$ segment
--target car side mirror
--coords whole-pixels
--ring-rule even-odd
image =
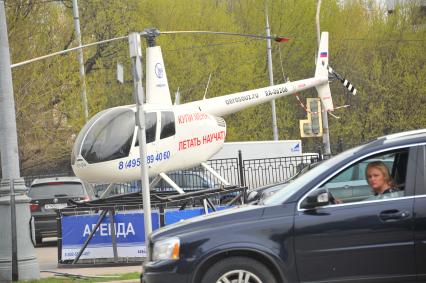
[[[259,198],[259,192],[255,190],[252,190],[248,192],[247,197],[247,201],[250,202],[251,202]]]
[[[307,209],[312,209],[320,206],[324,206],[330,204],[330,197],[329,193],[327,189],[319,189],[310,193],[303,202],[302,204],[302,208]]]

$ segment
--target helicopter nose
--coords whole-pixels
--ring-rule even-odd
[[[99,113],[90,120],[81,131],[78,136],[75,143],[72,154],[72,165],[82,158],[89,164],[98,163],[117,159],[125,157],[129,155],[135,127],[135,116],[132,109],[125,107],[119,107],[106,110]]]

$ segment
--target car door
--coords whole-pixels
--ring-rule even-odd
[[[419,150],[419,152],[416,169],[416,195],[414,205],[415,217],[414,221],[415,233],[415,240],[416,262],[418,277],[419,282],[426,282],[426,260],[425,262],[426,254],[426,171],[426,147],[422,146]]]
[[[413,211],[414,200],[413,196],[416,159],[416,147],[403,149],[409,157],[405,169],[407,173],[405,183],[404,196],[390,199],[367,199],[350,202],[325,206],[314,209],[304,209],[300,206],[306,196],[301,199],[295,215],[295,249],[297,269],[301,282],[405,282],[416,278],[414,254]],[[327,186],[327,181],[337,176],[337,174],[329,178],[316,189],[321,189]],[[349,166],[358,166],[357,162]]]

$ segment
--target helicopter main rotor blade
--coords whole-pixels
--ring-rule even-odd
[[[158,29],[152,28],[139,33],[142,37],[154,38],[161,34],[212,34],[217,35],[238,36],[251,38],[258,39],[272,39],[277,42],[288,42],[290,38],[278,36],[269,36],[271,37],[261,35],[247,34],[228,32],[202,31],[168,31],[160,32]],[[17,67],[40,60],[59,55],[96,45],[103,44],[114,41],[128,38],[127,34],[126,36],[117,37],[117,38],[108,39],[83,45],[76,47],[56,52],[14,64],[11,64],[11,68]]]
[[[118,40],[122,40],[128,38],[127,34],[126,36],[117,37],[117,38],[108,39],[83,45],[75,47],[60,51],[52,53],[21,62],[13,64],[11,64],[11,68],[19,67],[20,66],[37,61],[55,56],[64,54],[81,49],[97,45],[103,44],[114,41]]]
[[[217,35],[238,36],[251,38],[260,39],[271,39],[277,42],[285,42],[289,41],[289,38],[285,37],[277,36],[269,36],[271,37],[261,35],[249,34],[238,33],[230,32],[207,31],[161,31],[160,34],[212,34]]]

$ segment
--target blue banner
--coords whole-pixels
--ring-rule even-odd
[[[62,217],[61,221],[62,229],[62,246],[81,246],[88,237],[96,224],[100,216],[98,215],[78,215],[74,216],[70,216]],[[116,214],[114,218],[114,229],[118,245],[125,245],[129,243],[145,243],[145,237],[143,213],[125,213],[123,214]],[[106,216],[101,223],[93,237],[89,243],[89,246],[98,246],[111,245],[112,241],[112,229],[109,216]],[[152,213],[151,217],[154,230],[159,228],[159,213]]]
[[[112,231],[115,231],[117,243],[118,257],[146,257],[145,242],[144,217],[143,213],[133,212],[135,213],[117,213],[114,217],[114,228],[110,224],[110,217],[108,214],[102,221],[81,257],[82,259],[109,258],[113,258],[112,239]],[[76,257],[84,243],[98,222],[100,215],[77,215],[73,216],[64,216],[61,218],[62,238],[62,260],[72,260]],[[165,211],[165,225],[169,225],[186,219],[205,214],[204,207],[184,210],[169,210]],[[159,228],[159,213],[154,211],[151,215],[152,225],[152,229],[155,230]],[[227,208],[226,206],[217,208],[219,210]],[[213,212],[210,208],[208,212]]]
[[[203,208],[198,208],[196,209],[176,210],[166,211],[165,214],[165,225],[169,225],[180,221],[205,214]]]

